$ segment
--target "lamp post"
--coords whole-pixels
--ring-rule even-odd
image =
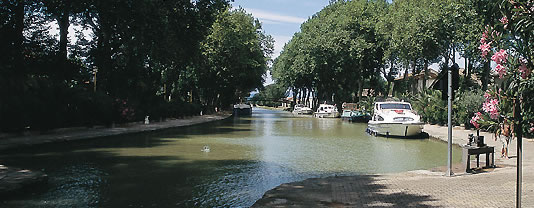
[[[448,89],[448,148],[447,165],[447,169],[446,176],[450,176],[449,177],[453,175],[452,168],[452,93],[453,95],[452,88],[452,71],[451,67],[448,67],[448,85],[447,83]]]

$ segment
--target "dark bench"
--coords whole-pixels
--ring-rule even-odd
[[[494,162],[494,147],[490,146],[479,147],[475,146],[463,146],[462,155],[462,162],[465,168],[466,172],[471,172],[470,161],[470,156],[472,155],[476,155],[477,161],[477,169],[479,166],[479,158],[480,154],[486,154],[486,164],[485,168],[491,168],[495,167]],[[491,155],[491,162],[490,159],[490,153]]]

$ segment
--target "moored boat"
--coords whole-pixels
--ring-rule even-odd
[[[295,104],[294,110],[292,112],[293,114],[298,115],[309,115],[313,114],[313,110],[312,109],[308,107],[303,105],[304,104],[297,104],[296,106]]]
[[[339,117],[339,113],[337,109],[334,105],[324,104],[320,104],[319,108],[317,110],[314,114],[314,117],[319,118],[335,118]]]
[[[390,102],[376,102],[374,106],[374,113],[371,120],[368,123],[368,132],[375,135],[394,136],[404,137],[415,136],[421,134],[423,128],[423,124],[420,120],[420,116],[415,113],[412,109],[411,104],[407,102]]]
[[[251,115],[252,113],[252,106],[248,104],[241,103],[239,104],[235,104],[233,107],[233,115],[236,116]]]
[[[342,120],[344,120],[352,122],[366,122],[370,120],[371,116],[363,110],[362,110],[358,108],[358,104],[354,103],[344,103],[342,107],[343,111],[341,115]]]

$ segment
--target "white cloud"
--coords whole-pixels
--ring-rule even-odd
[[[245,8],[246,11],[250,13],[256,18],[257,18],[266,23],[273,23],[271,22],[283,23],[300,24],[306,21],[307,19],[305,18],[292,16],[288,16],[270,12],[262,10],[257,9]]]
[[[279,56],[285,44],[289,42],[290,41],[292,37],[290,36],[276,35],[272,35],[275,41],[274,46],[274,50],[273,59]]]

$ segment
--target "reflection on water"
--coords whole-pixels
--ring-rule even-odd
[[[281,184],[313,177],[396,172],[446,165],[446,144],[429,139],[391,139],[368,136],[365,132],[366,124],[345,123],[338,119],[318,119],[302,117],[294,118],[290,113],[258,109],[254,109],[253,117],[231,118],[224,121],[154,133],[105,138],[94,140],[42,146],[1,153],[0,163],[25,168],[44,170],[50,177],[48,186],[21,196],[0,202],[3,207],[166,207],[225,207],[250,206],[268,190]],[[200,151],[208,145],[211,151]],[[459,149],[454,149],[454,155],[460,155]]]

